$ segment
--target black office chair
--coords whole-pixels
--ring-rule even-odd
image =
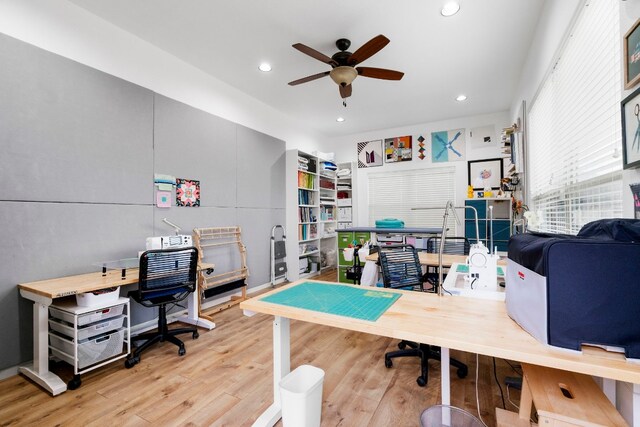
[[[443,254],[468,255],[470,250],[470,241],[465,237],[445,237]],[[426,281],[432,285],[435,288],[436,292],[439,285],[439,276],[438,267],[428,267],[425,276]],[[426,249],[428,253],[432,253],[439,254],[441,240],[440,237],[430,237],[427,241]],[[446,270],[443,273],[443,281],[446,277]]]
[[[179,347],[178,355],[183,356],[186,352],[183,342],[175,336],[184,333],[191,333],[194,340],[200,335],[195,327],[168,329],[166,314],[166,306],[184,300],[188,295],[196,290],[197,282],[197,273],[198,251],[195,247],[160,250],[150,250],[143,253],[140,258],[140,265],[138,289],[134,291],[129,292],[129,296],[139,303],[146,307],[158,306],[158,331],[138,335],[132,341],[145,341],[128,356],[125,362],[125,368],[131,368],[140,361],[140,354],[156,342],[169,341]]]
[[[418,290],[423,291],[426,279],[422,272],[417,250],[410,244],[385,246],[380,248],[379,260],[383,276],[384,287],[398,289]],[[401,350],[385,353],[385,366],[390,369],[393,365],[392,359],[398,357],[419,357],[421,361],[421,374],[416,381],[419,386],[424,387],[428,380],[428,359],[441,360],[440,348],[424,344],[402,340],[398,345]],[[458,368],[456,373],[460,379],[468,375],[468,367],[460,361],[450,358],[450,364]]]

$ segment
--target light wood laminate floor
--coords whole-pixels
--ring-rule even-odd
[[[187,351],[186,357],[179,357],[173,344],[161,343],[142,354],[141,362],[132,369],[125,369],[122,360],[83,375],[81,388],[53,397],[21,375],[0,381],[0,425],[75,426],[158,426],[162,425],[229,426],[250,426],[257,416],[271,403],[272,394],[272,317],[261,314],[248,318],[236,306],[215,316],[216,328],[211,331],[200,330],[200,339],[192,340],[189,334],[183,335]],[[418,358],[395,359],[392,369],[384,368],[384,352],[397,349],[397,340],[296,321],[291,321],[292,369],[301,364],[311,364],[325,370],[322,416],[322,426],[381,426],[419,426],[420,411],[439,402],[440,374],[438,362],[430,360],[429,383],[422,389],[415,382],[420,370]],[[452,369],[451,400],[453,405],[477,415],[475,391],[475,355],[453,351],[451,355],[468,364],[469,376],[461,381]],[[494,408],[503,404],[494,378],[492,358],[480,355],[479,390],[482,417],[489,427],[495,425]],[[517,410],[507,400],[504,377],[517,375],[508,363],[497,359],[497,375],[503,388],[507,410]],[[62,363],[51,368],[67,381],[72,377],[72,371]],[[335,270],[315,278],[335,281]],[[520,392],[511,390],[511,400],[518,404]]]

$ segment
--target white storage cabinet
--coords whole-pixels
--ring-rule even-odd
[[[52,356],[68,363],[74,367],[74,377],[67,385],[69,390],[77,389],[81,384],[80,375],[117,360],[125,358],[130,353],[130,312],[128,298],[118,298],[117,300],[96,305],[89,307],[77,305],[76,300],[65,300],[57,302],[49,307],[49,346]]]

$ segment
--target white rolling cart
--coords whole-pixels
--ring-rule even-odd
[[[126,357],[130,351],[130,313],[129,298],[118,298],[95,303],[90,306],[79,306],[74,299],[66,299],[57,301],[49,307],[49,346],[51,355],[72,365],[74,369],[74,377],[67,385],[67,389],[74,390],[81,386],[80,375],[107,364]]]

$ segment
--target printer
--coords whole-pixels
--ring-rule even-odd
[[[515,235],[509,240],[506,282],[506,305],[509,316],[539,341],[552,346],[579,351],[584,343],[624,352],[627,358],[640,359],[640,220],[626,219],[607,219],[592,222],[584,226],[576,236],[554,234],[530,233]]]

